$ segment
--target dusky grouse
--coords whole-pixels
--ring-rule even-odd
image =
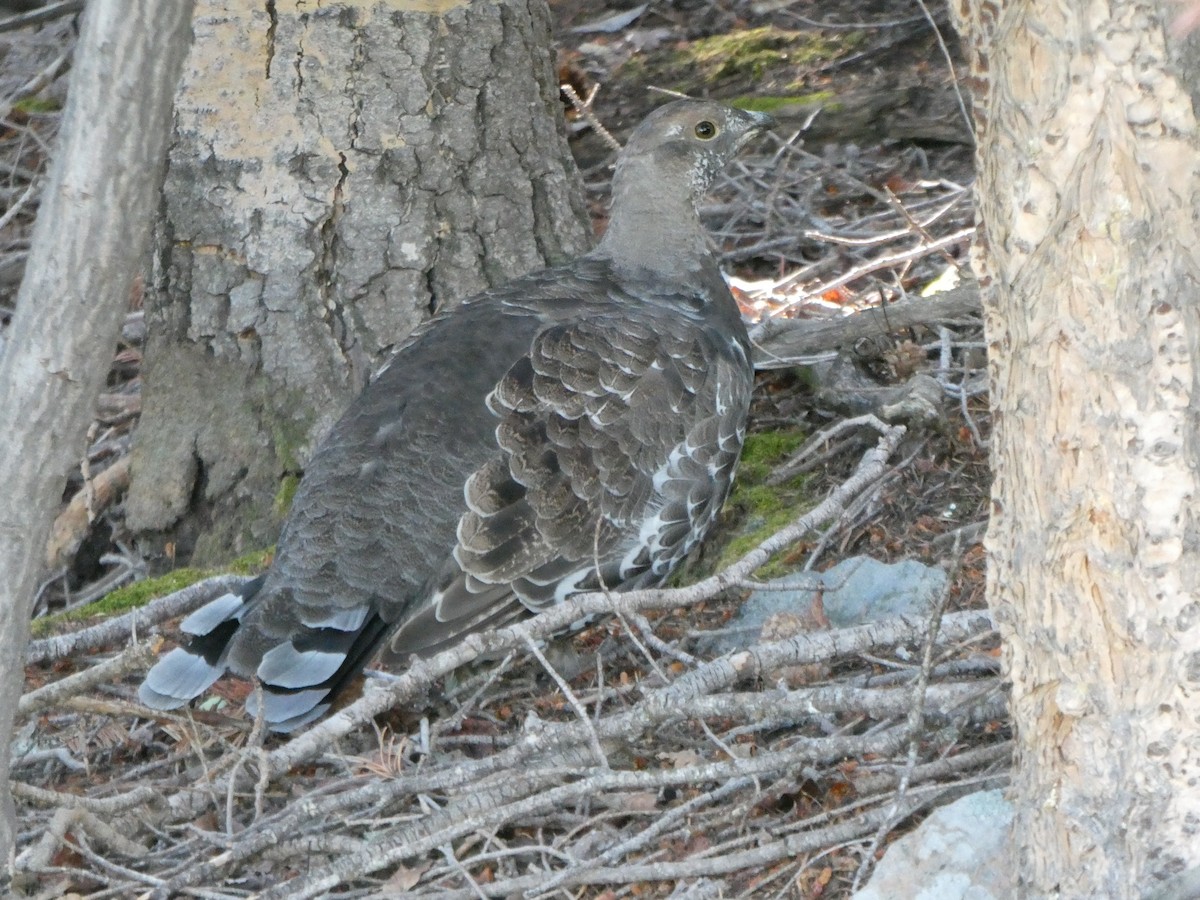
[[[288,732],[320,716],[382,646],[387,660],[436,651],[479,629],[501,625],[582,591],[657,586],[705,535],[727,495],[743,443],[752,379],[747,331],[707,244],[695,207],[717,174],[749,140],[772,123],[770,117],[704,101],[680,100],[656,109],[632,134],[615,167],[610,224],[595,250],[567,265],[538,271],[468,299],[418,328],[366,388],[317,449],[298,488],[270,570],[235,593],[219,597],[180,623],[191,642],[168,653],[150,670],[138,694],[145,705],[175,709],[200,694],[227,670],[263,682],[263,715],[270,729]]]

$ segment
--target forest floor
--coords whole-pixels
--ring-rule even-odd
[[[560,75],[579,99],[566,101],[575,153],[601,228],[613,148],[671,90],[771,111],[780,128],[732,169],[702,211],[749,320],[826,322],[835,336],[817,352],[774,360],[771,327],[759,325],[761,371],[746,459],[719,532],[690,563],[677,589],[539,651],[556,622],[501,633],[490,645],[438,656],[293,741],[261,736],[236,710],[248,687],[231,683],[193,716],[149,716],[132,701],[152,646],[124,644],[99,629],[90,641],[55,643],[65,617],[98,629],[116,605],[145,600],[136,587],[111,604],[113,587],[145,580],[135,545],[121,532],[120,503],[140,404],[141,298],[133,303],[80,471],[66,489],[38,609],[17,771],[24,896],[268,896],[843,897],[862,881],[886,846],[941,802],[1004,781],[1009,747],[994,632],[984,615],[982,538],[988,503],[986,356],[977,303],[954,306],[955,313],[899,316],[931,284],[968,283],[973,147],[950,64],[960,67],[946,10],[916,1],[679,0],[649,5],[555,0]],[[1,35],[0,94],[11,98],[0,139],[5,209],[0,225],[0,323],[11,314],[41,179],[66,87],[72,26],[64,19]],[[860,555],[943,568],[950,584],[932,617],[830,629],[818,590],[767,635],[720,659],[708,649],[750,591]],[[172,634],[178,603],[146,617]],[[504,661],[450,672],[483,651]],[[181,570],[172,588],[202,575]],[[55,693],[66,675],[80,683]]]

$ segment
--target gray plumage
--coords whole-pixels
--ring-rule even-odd
[[[617,163],[609,228],[594,251],[563,267],[540,270],[469,299],[417,329],[329,433],[306,468],[269,573],[187,618],[181,626],[192,642],[160,659],[140,688],[141,701],[155,708],[175,708],[201,693],[227,670],[263,681],[265,720],[276,731],[290,731],[324,714],[336,693],[381,649],[390,660],[433,652],[478,629],[497,626],[586,590],[659,585],[706,533],[728,492],[742,445],[752,382],[747,331],[708,247],[695,208],[714,177],[748,140],[770,124],[769,117],[702,101],[676,101],[656,110],[635,131]]]

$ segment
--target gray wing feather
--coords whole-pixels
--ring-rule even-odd
[[[701,331],[665,328],[661,321],[615,322],[599,317],[548,327],[535,337],[529,354],[511,367],[487,399],[498,419],[496,442],[499,453],[472,473],[465,486],[466,511],[459,521],[456,546],[431,593],[438,623],[467,623],[486,619],[490,604],[511,604],[515,597],[525,609],[539,609],[577,590],[659,583],[708,528],[726,495],[740,449],[750,390],[749,366]]]

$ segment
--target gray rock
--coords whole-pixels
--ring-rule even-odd
[[[844,561],[822,574],[824,611],[833,627],[848,627],[895,616],[922,616],[929,613],[947,585],[947,576],[944,569],[926,566],[915,560],[906,560],[893,564],[886,564],[868,557],[855,557]]]
[[[853,895],[853,900],[1002,900],[1013,895],[1012,869],[1008,864],[1006,841],[1013,817],[1013,809],[1000,790],[989,790],[968,795],[936,811],[916,829],[890,846],[865,887]]]
[[[923,616],[928,614],[947,585],[947,576],[941,568],[928,567],[912,559],[890,565],[862,555],[845,560],[823,573],[796,573],[770,583],[770,588],[754,591],[741,608],[734,622],[704,649],[718,654],[744,648],[758,642],[765,622],[772,616],[783,614],[799,617],[803,622],[826,618],[832,627],[849,627],[896,616]],[[815,612],[812,605],[821,591],[823,613]]]

